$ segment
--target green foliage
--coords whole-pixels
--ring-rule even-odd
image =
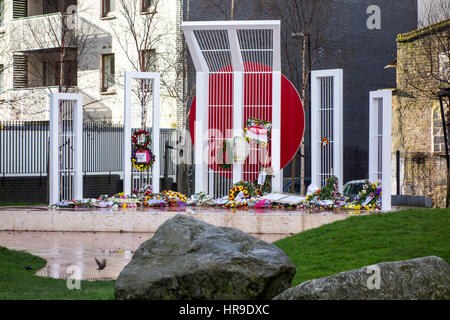
[[[319,200],[325,200],[334,199],[338,189],[338,178],[335,176],[330,176],[326,181],[326,186],[324,187],[320,190],[320,194],[318,196]]]

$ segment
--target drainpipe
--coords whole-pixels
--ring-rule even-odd
[[[445,88],[440,90],[437,95],[438,95],[440,103],[441,116],[444,135],[445,150],[447,169],[447,187],[446,204],[446,208],[448,208],[450,203],[450,161],[448,143],[447,129],[446,125],[444,109],[443,104],[443,98],[446,97],[450,97],[450,86],[449,88]]]

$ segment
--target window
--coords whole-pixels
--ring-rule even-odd
[[[104,54],[106,55],[102,55],[102,92],[105,92],[115,84],[115,69],[114,54]]]
[[[27,0],[14,0],[13,3],[13,19],[15,19],[25,17],[27,16]]]
[[[55,70],[55,68],[54,64],[48,62],[44,62],[43,65],[43,85],[46,86],[56,86],[57,84],[57,80],[56,82],[57,76],[57,70]]]
[[[145,49],[147,50],[142,50],[140,51],[141,61],[141,71],[148,72],[156,72],[156,53],[155,49]]]
[[[102,0],[102,17],[104,17],[108,16],[108,14],[114,11],[114,0]]]
[[[438,66],[439,64],[439,76],[442,81],[449,81],[450,77],[450,52],[440,52],[439,55]]]
[[[4,92],[4,65],[2,64],[0,64],[0,93]]]
[[[140,0],[142,1],[141,12],[148,12],[153,13],[151,8],[153,4],[153,0]]]
[[[16,54],[14,55],[13,56],[13,88],[16,89],[20,89],[27,88],[28,86],[28,55]]]
[[[61,71],[60,62],[43,62],[43,86],[59,86],[59,81],[61,77],[60,72]],[[68,87],[77,86],[77,65],[76,60],[65,60],[63,63],[63,76],[62,74],[63,79],[62,86]]]

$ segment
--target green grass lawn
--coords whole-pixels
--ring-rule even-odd
[[[361,267],[385,261],[395,261],[433,255],[439,256],[450,263],[450,209],[423,210],[419,209],[363,216],[356,216],[301,233],[274,243],[283,250],[297,267],[297,271],[294,281],[294,285],[311,279],[318,278]]]
[[[82,281],[80,290],[68,290],[66,281],[35,276],[34,273],[41,268],[45,266],[46,262],[44,259],[27,253],[8,250],[4,247],[0,247],[0,300],[3,299],[114,299],[114,281],[96,281],[94,282]],[[25,270],[24,265],[33,267],[33,270]]]
[[[450,209],[441,209],[437,210],[411,210],[389,213],[364,216],[356,216],[315,229],[278,241],[276,245],[285,251],[297,267],[297,273],[294,280],[294,285],[310,279],[317,278],[365,266],[384,261],[393,261],[433,255],[437,255],[450,263]],[[66,281],[40,277],[33,275],[37,270],[45,266],[45,260],[27,253],[12,251],[0,246],[0,299],[113,299],[114,281],[100,281],[92,282],[82,281],[80,290],[69,290],[66,286]],[[31,265],[34,269],[29,271],[24,269],[24,265]]]

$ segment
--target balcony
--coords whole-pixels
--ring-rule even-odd
[[[64,13],[68,13],[68,9],[72,6],[78,4],[77,0],[17,0],[13,0],[13,19],[17,19],[35,16],[45,15],[59,12]]]
[[[14,54],[13,59],[13,86],[14,90],[21,89],[47,87],[64,87],[67,88],[77,86],[77,49],[65,49],[64,61],[60,62],[61,54],[59,49],[45,49],[39,50],[27,51],[26,53]]]
[[[71,30],[65,22],[68,17],[64,16],[60,13],[53,13],[40,16],[35,16],[17,19],[12,20],[11,44],[13,51],[24,51],[41,50],[63,47],[77,47],[74,30]]]
[[[106,38],[111,43],[111,35],[106,31],[102,29],[77,13],[72,6],[77,4],[77,0],[72,0],[52,1],[48,0],[40,1],[32,1],[21,0],[14,1],[11,40],[11,44],[12,50],[21,52],[52,49],[63,47],[70,48],[75,48],[92,39]]]

